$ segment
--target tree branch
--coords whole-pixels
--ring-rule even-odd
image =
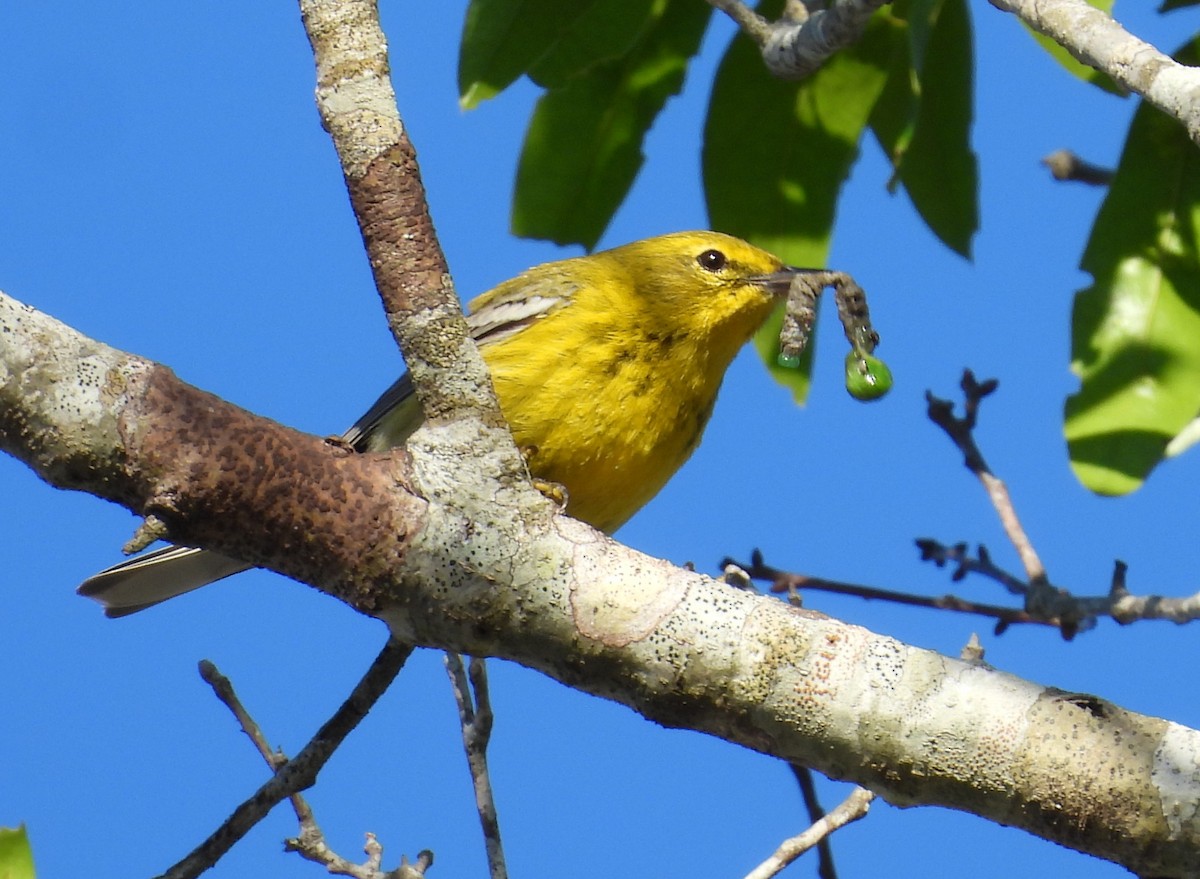
[[[707,0],[714,8],[723,12],[731,18],[745,34],[761,47],[770,36],[772,24],[766,19],[740,0]]]
[[[996,8],[1014,14],[1032,28],[1054,40],[1082,62],[1108,75],[1111,79],[1184,124],[1193,142],[1200,144],[1200,69],[1180,64],[1150,44],[1130,34],[1108,14],[1083,0],[990,0]],[[788,13],[776,22],[769,22],[740,0],[708,0],[714,7],[723,11],[758,45],[769,73],[783,80],[798,80],[810,75],[836,52],[859,41],[872,14],[889,0],[845,0],[806,15],[796,13],[801,4],[789,3]]]
[[[1054,40],[1082,62],[1102,71],[1123,87],[1140,95],[1161,110],[1184,124],[1192,141],[1200,145],[1200,69],[1180,64],[1151,45],[1129,33],[1108,14],[1082,0],[990,0],[994,6],[1017,16],[1035,30]]]
[[[64,333],[35,338],[21,326],[30,314],[19,315],[0,327],[1,359],[16,351],[14,368],[2,372],[5,399],[23,387],[30,392],[16,415],[0,409],[0,444],[43,467],[62,487],[96,487],[92,465],[113,480],[96,491],[152,513],[221,550],[316,583],[387,622],[396,638],[465,652],[507,657],[591,693],[621,701],[662,724],[696,729],[869,786],[894,803],[948,805],[1010,824],[1153,875],[1186,875],[1200,857],[1200,819],[1195,810],[1200,733],[1130,713],[1091,697],[1048,690],[992,670],[922,651],[762,596],[749,594],[628,550],[585,526],[525,503],[517,481],[496,487],[497,462],[463,441],[440,461],[429,442],[413,442],[415,467],[427,503],[396,490],[407,456],[354,456],[254,417],[174,381],[168,372]],[[463,350],[449,313],[436,304],[419,310],[399,336],[412,336],[415,361],[430,364]],[[356,112],[375,107],[352,71],[329,63],[331,98]],[[93,430],[63,405],[54,384],[38,384],[55,371],[84,386],[62,392],[91,406],[103,423]],[[349,163],[399,185],[407,178],[392,154],[367,148]],[[313,0],[304,7],[314,31],[341,26],[323,18],[327,4]],[[262,521],[199,514],[244,509],[260,512]],[[64,361],[52,370],[33,367],[39,351]],[[141,416],[174,431],[163,436],[142,427]],[[353,13],[372,14],[374,3],[357,2]],[[358,531],[338,529],[345,518],[358,519]],[[24,335],[11,351],[8,328]],[[443,330],[451,344],[435,344]]]
[[[1106,186],[1110,184],[1115,172],[1111,169],[1088,162],[1070,150],[1062,149],[1049,154],[1042,159],[1041,163],[1049,169],[1054,179],[1060,181],[1075,181],[1094,186]]]
[[[824,810],[818,799],[812,771],[805,767],[790,763],[790,768],[797,781],[811,826],[824,819],[828,813]],[[828,834],[816,842],[818,857],[818,879],[838,879]]]
[[[859,41],[872,14],[891,0],[843,0],[830,8],[804,13],[805,7],[798,3],[790,3],[786,15],[776,22],[768,22],[739,0],[708,0],[712,5],[728,14],[759,47],[766,67],[772,75],[785,80],[799,80],[813,73],[836,52]]]
[[[974,431],[981,402],[997,388],[996,380],[977,381],[971,370],[965,370],[961,383],[965,399],[965,414],[961,419],[953,416],[953,404],[927,393],[929,418],[943,429],[963,454],[966,466],[980,479],[1010,539],[1024,563],[1027,579],[1023,582],[995,566],[985,548],[980,545],[976,558],[967,553],[965,544],[946,546],[937,541],[925,538],[916,541],[923,559],[933,561],[940,566],[948,562],[955,562],[954,580],[961,580],[969,573],[981,573],[1002,584],[1011,594],[1023,596],[1026,614],[1033,619],[1002,619],[1001,626],[1010,622],[1043,621],[1058,627],[1065,638],[1072,639],[1076,633],[1092,628],[1099,617],[1110,616],[1119,623],[1126,624],[1142,619],[1158,619],[1184,623],[1200,618],[1200,593],[1180,598],[1167,598],[1159,595],[1133,596],[1126,587],[1126,564],[1117,560],[1108,593],[1104,596],[1077,597],[1067,590],[1053,585],[1020,522],[1006,486],[989,468],[974,438]]]
[[[162,879],[192,879],[210,867],[272,809],[282,800],[313,785],[320,770],[342,741],[359,723],[394,679],[413,650],[413,646],[390,639],[346,700],[294,759],[275,765],[277,761],[264,754],[274,771],[274,776],[240,806],[216,831],[190,854],[163,874]],[[231,686],[210,663],[201,663],[201,673],[235,714],[245,730],[246,712],[235,710],[231,702],[236,703]],[[247,732],[255,742],[261,741],[262,736]]]
[[[562,516],[502,521],[493,497],[478,507],[414,501],[390,483],[394,457],[346,454],[261,419],[253,419],[255,443],[283,442],[316,450],[300,475],[283,466],[252,474],[189,463],[221,460],[225,445],[182,453],[174,472],[200,477],[196,496],[186,478],[173,481],[183,498],[217,496],[230,507],[262,508],[263,522],[235,521],[248,532],[240,538],[252,561],[270,557],[279,571],[323,576],[312,581],[387,622],[396,638],[406,642],[511,659],[585,691],[622,702],[661,724],[703,731],[870,788],[893,803],[945,805],[977,814],[1129,866],[1146,875],[1181,876],[1200,858],[1200,815],[1188,808],[1200,789],[1200,733],[1091,699],[1064,695],[995,671],[920,650],[644,556]],[[382,522],[403,521],[404,510],[420,525],[415,532],[373,526],[370,544],[338,528],[360,499],[370,500]],[[186,410],[204,436],[252,417],[205,395],[210,409]],[[21,420],[72,425],[76,415],[51,394],[31,393]],[[29,326],[54,327],[22,310],[23,321],[0,323],[0,362],[15,349],[24,353]],[[296,486],[339,486],[344,497],[263,506],[259,496],[300,491]],[[172,418],[174,397],[164,393],[142,402],[143,417]],[[45,447],[37,438],[56,427],[34,434],[3,434],[7,448]],[[294,526],[303,536],[303,551],[281,554],[276,542]],[[93,483],[87,467],[57,473],[64,488]],[[135,493],[140,479],[118,470],[112,494]],[[111,452],[101,447],[76,451],[104,461]],[[111,375],[102,371],[91,384],[111,388]],[[39,337],[37,345],[54,349],[53,331]],[[192,526],[215,538],[223,528]]]
[[[986,462],[974,439],[974,434],[980,403],[997,388],[998,382],[993,379],[978,382],[971,370],[965,370],[960,384],[964,394],[965,414],[961,419],[953,416],[953,404],[927,392],[928,417],[946,433],[964,455],[964,464],[980,481],[988,495],[1010,541],[1018,553],[1030,582],[1045,581],[1046,575],[1045,568],[1021,524],[1005,483],[996,476]]]
[[[550,507],[528,484],[524,461],[516,449],[501,414],[485,366],[467,330],[432,223],[413,148],[399,116],[391,83],[387,46],[374,0],[299,0],[317,69],[317,105],[340,159],[348,191],[392,330],[409,367],[428,427],[410,440],[408,448],[416,452],[416,475],[422,495],[446,503],[540,505],[543,518]]]
[[[470,658],[470,677],[464,668],[461,655],[448,651],[445,661],[457,705],[464,747],[474,790],[477,809],[484,837],[491,879],[508,879],[498,818],[488,766],[487,753],[493,722],[485,661],[476,657]]]
[[[782,843],[774,854],[747,875],[746,879],[771,879],[801,855],[825,839],[838,829],[866,815],[876,794],[858,787],[850,796],[832,811],[817,821],[804,832]]]
[[[726,557],[721,566],[734,565],[750,578],[769,583],[771,593],[786,593],[789,602],[802,607],[801,593],[807,590],[854,596],[867,600],[879,600],[904,605],[978,615],[995,619],[998,632],[1013,624],[1029,623],[1058,627],[1058,621],[1035,616],[1021,609],[988,604],[965,599],[955,595],[929,596],[840,581],[804,574],[784,571],[766,564],[760,551],[756,549],[752,553],[750,564],[745,564]]]
[[[490,395],[482,362],[472,345],[430,214],[414,149],[400,118],[391,84],[387,42],[379,23],[377,4],[371,0],[299,0],[302,19],[312,47],[316,68],[318,109],[338,155],[352,205],[390,325],[430,413],[446,410],[485,413],[494,423],[500,418],[494,396]],[[453,365],[471,381],[437,388],[425,378],[438,366]]]

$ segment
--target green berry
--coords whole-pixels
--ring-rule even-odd
[[[891,372],[883,361],[869,354],[860,354],[851,351],[845,358],[845,382],[847,391],[858,401],[871,401],[879,399],[889,392],[893,383]]]

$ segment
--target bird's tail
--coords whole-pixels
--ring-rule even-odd
[[[104,606],[106,616],[113,618],[128,615],[252,567],[245,563],[211,551],[179,546],[169,546],[117,564],[88,578],[77,590],[78,594],[91,598]]]

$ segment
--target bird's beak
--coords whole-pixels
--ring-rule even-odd
[[[793,278],[800,274],[814,273],[822,270],[816,269],[785,266],[779,270],[769,274],[754,276],[747,280],[767,291],[771,296],[781,298],[787,295]]]

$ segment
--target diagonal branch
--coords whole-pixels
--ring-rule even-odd
[[[961,382],[965,403],[965,415],[960,418],[953,415],[953,403],[935,397],[927,391],[928,418],[942,428],[964,455],[964,464],[980,481],[988,495],[1010,541],[1018,553],[1030,582],[1045,581],[1046,571],[1020,521],[1005,483],[995,475],[987,463],[974,439],[980,403],[997,388],[998,382],[994,379],[979,382],[970,370],[965,370]]]
[[[490,426],[504,424],[482,362],[470,338],[432,221],[413,146],[401,121],[389,75],[388,49],[374,0],[300,0],[300,9],[316,62],[318,110],[339,156],[350,199],[391,328],[405,358],[427,417],[474,413]],[[455,382],[431,382],[433,372],[453,364],[458,376]],[[508,465],[519,473],[519,462],[511,459]]]
[[[802,854],[827,839],[829,835],[844,826],[865,816],[876,794],[862,788],[856,788],[839,806],[815,822],[804,832],[783,842],[771,856],[747,875],[746,879],[771,879]]]
[[[1139,95],[1161,110],[1184,124],[1192,141],[1200,145],[1200,69],[1180,64],[1153,46],[1129,33],[1107,13],[1082,0],[990,0],[996,8],[1014,14],[1033,29],[1052,39],[1081,61],[1106,74],[1123,87]]]
[[[210,867],[281,801],[313,785],[319,772],[343,740],[358,724],[388,687],[413,651],[413,646],[393,639],[389,640],[349,696],[296,757],[276,767],[274,776],[237,808],[223,824],[191,853],[164,873],[161,879],[191,879]],[[201,673],[227,705],[231,703],[232,689],[211,663],[201,663]],[[245,712],[234,711],[245,729]],[[262,741],[261,734],[248,733],[256,743]]]
[[[795,764],[788,764],[797,781],[811,825],[821,821],[828,814],[821,805],[818,798],[812,771],[806,767]],[[817,873],[818,879],[838,879],[829,837],[825,836],[816,843],[818,854],[818,866]]]

